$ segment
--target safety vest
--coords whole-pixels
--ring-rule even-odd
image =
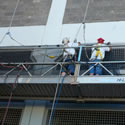
[[[102,54],[99,47],[98,49],[97,47],[96,54],[96,59],[100,54],[101,60],[103,60]],[[97,46],[98,46],[98,45],[97,44]]]

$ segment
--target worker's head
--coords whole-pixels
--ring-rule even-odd
[[[97,39],[98,43],[103,44],[105,40],[103,38],[99,38]]]
[[[78,42],[78,46],[82,45],[81,44],[81,42]]]
[[[65,45],[69,43],[69,38],[65,37],[62,41],[63,42],[61,43]]]

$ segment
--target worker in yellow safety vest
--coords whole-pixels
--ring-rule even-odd
[[[97,39],[98,44],[97,42],[97,44],[93,46],[92,51],[92,52],[91,56],[90,61],[97,62],[102,61],[104,59],[105,55],[105,51],[110,51],[111,49],[111,47],[108,47],[108,46],[104,44],[104,39],[102,38],[101,38]],[[98,64],[95,66],[94,67],[95,64],[94,63],[90,65],[89,68],[93,68],[90,70],[90,75],[102,75],[102,68],[100,64]],[[108,45],[110,44],[109,42]]]

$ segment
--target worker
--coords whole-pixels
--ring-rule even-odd
[[[97,44],[93,46],[92,51],[92,52],[91,56],[90,61],[95,62],[99,62],[103,60],[105,56],[105,52],[108,51],[112,50],[111,49],[111,47],[107,46],[111,44],[109,41],[106,46],[104,43],[104,39],[102,38],[98,38],[97,41],[98,43]],[[90,70],[90,75],[102,75],[102,68],[100,64],[95,65],[95,63],[94,63],[92,64],[91,64],[89,68],[93,68]],[[103,46],[105,47],[100,47]]]
[[[65,52],[63,54],[64,60],[62,61],[67,62],[71,62],[71,64],[69,64],[63,65],[61,73],[62,73],[62,77],[63,76],[67,74],[70,75],[74,75],[75,67],[74,60],[75,62],[75,49],[73,48],[64,48],[63,51]],[[62,42],[64,46],[65,47],[72,47],[72,45],[69,40],[69,38],[64,38]]]
[[[79,40],[77,43],[77,39],[75,39],[72,45],[72,47],[75,47],[75,54],[74,61],[78,61],[78,58],[77,60],[79,53],[79,47],[81,46],[81,42]]]

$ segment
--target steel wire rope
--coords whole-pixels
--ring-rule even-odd
[[[85,45],[86,43],[86,18],[89,6],[90,2],[90,0],[88,0],[87,7],[86,8],[85,15],[83,21],[83,38]],[[85,54],[88,60],[89,60],[89,56],[88,55],[86,47],[85,50]]]
[[[2,43],[6,36],[7,35],[14,41],[23,46],[23,44],[13,38],[10,32],[10,30],[12,26],[13,21],[17,10],[20,0],[17,0],[15,9],[14,9],[10,23],[8,27],[8,31],[5,33],[0,42],[0,45]]]
[[[20,74],[23,69],[22,67],[17,74],[16,77],[16,78],[13,84],[12,85],[12,91],[11,89],[10,95],[8,101],[7,107],[6,107],[4,115],[2,121],[1,125],[4,125],[7,115],[10,104],[12,99],[13,93],[14,89],[15,91],[17,81]]]
[[[90,2],[90,0],[88,0],[86,7],[84,16],[82,22],[79,27],[76,33],[75,38],[76,39],[78,35],[83,24],[84,24],[84,28],[85,27],[86,17],[87,15]],[[83,31],[83,34],[85,34],[85,31]]]
[[[63,76],[61,84],[59,89],[59,83],[61,78],[62,65],[60,64],[59,78],[57,82],[57,85],[56,85],[55,95],[54,95],[53,103],[52,103],[51,113],[50,112],[49,123],[48,124],[51,125],[52,122],[52,120],[54,116],[54,114],[56,110],[56,106],[58,104],[58,101],[61,93],[62,87],[64,79],[65,76]],[[60,37],[62,32],[62,28],[61,29]],[[66,57],[64,58],[63,63],[65,61]],[[46,50],[47,51],[47,50]],[[47,52],[46,53],[47,53]]]
[[[66,76],[63,76],[60,87],[59,89],[59,83],[61,79],[61,75],[62,67],[64,67],[60,64],[59,78],[57,82],[55,93],[53,101],[50,115],[49,119],[49,123],[47,124],[51,125],[52,121],[53,118],[56,110],[56,105],[57,107],[58,102],[61,92],[63,84],[64,78]],[[61,30],[60,36],[61,38],[62,31],[62,27]],[[66,56],[63,61],[64,62],[66,58]],[[47,50],[46,49],[46,51],[47,51]],[[47,52],[46,53],[47,55]]]
[[[54,99],[52,105],[51,113],[50,114],[49,121],[48,125],[51,125],[52,124],[52,120],[56,111],[56,107],[58,103],[59,98],[61,94],[63,84],[65,76],[66,75],[64,75],[61,81],[60,89],[59,86],[59,82],[57,83],[56,91],[55,94]],[[86,8],[87,8],[85,13],[84,20],[84,22],[86,17],[89,4],[89,0],[88,1],[88,3]],[[59,81],[60,81],[61,76],[62,64],[61,66],[59,76]],[[77,36],[80,30],[81,26],[80,26],[78,31],[76,35]],[[73,42],[71,46],[72,47],[73,46]],[[66,58],[67,57],[65,57],[64,62]],[[58,89],[59,87],[59,91],[58,93]],[[85,26],[84,25],[84,27],[85,27]],[[84,33],[85,35],[85,32]],[[76,40],[76,37],[75,38]],[[58,94],[58,95],[57,96],[57,94]]]
[[[53,116],[54,116],[53,114],[53,110],[55,113],[54,109],[55,111],[54,107],[55,109],[55,105],[58,92],[59,84],[61,77],[62,65],[60,65],[59,79],[58,79],[55,93],[53,101],[50,115],[49,120],[49,121],[48,125],[51,125]],[[56,103],[56,105],[57,105],[57,104]]]
[[[62,67],[65,68],[62,63],[62,65],[60,64],[61,67],[60,67],[60,72],[59,72],[59,81],[57,82],[56,92],[55,92],[55,95],[53,100],[53,103],[52,103],[51,113],[50,113],[49,122],[48,125],[51,125],[52,124],[52,120],[56,111],[56,107],[58,103],[58,100],[59,100],[61,94],[62,88],[63,87],[64,78],[65,78],[66,74],[62,77],[62,80],[61,80],[61,71],[62,71]],[[65,62],[66,59],[68,55],[67,55],[64,57],[63,62]],[[59,88],[59,81],[61,80],[61,85],[60,85],[60,88]],[[71,46],[71,48],[73,46],[73,42]],[[61,32],[62,32],[62,29]],[[61,36],[61,35],[60,36]],[[59,89],[59,90],[58,89]]]
[[[2,65],[3,67],[8,68],[13,68],[13,70],[17,68],[22,68],[24,68],[18,65],[14,67],[9,66],[11,67],[9,67],[4,65]],[[4,83],[8,83],[6,82],[9,75],[9,73],[8,73],[3,76],[5,76]],[[8,84],[5,85],[8,85],[10,87],[12,86]],[[0,63],[0,65],[1,65],[1,64]],[[21,70],[22,69],[20,69],[20,70]]]
[[[47,125],[51,125],[52,121],[53,118],[56,110],[56,106],[58,103],[58,102],[61,92],[63,84],[63,83],[65,76],[63,76],[61,83],[61,85],[59,89],[59,92],[58,97],[57,94],[58,90],[58,86],[55,93],[55,98],[52,105],[51,114],[50,113],[49,124]],[[89,4],[89,0],[88,1],[86,9],[85,14],[83,21],[84,23],[84,27],[85,29],[85,21],[88,9]],[[80,26],[75,38],[76,39],[78,34],[80,30],[82,25]],[[72,48],[73,44],[73,42],[71,46]],[[84,29],[84,34],[85,34],[85,30]],[[85,36],[84,39],[85,41]],[[61,67],[62,67],[62,66],[61,65]],[[57,99],[56,98],[57,97]]]
[[[86,19],[87,15],[90,2],[90,0],[88,0],[87,3],[84,16],[82,22],[79,27],[76,33],[74,41],[75,40],[76,40],[80,31],[80,30],[83,24],[83,39],[85,44],[86,42],[85,34],[86,32]],[[88,60],[89,60],[88,54],[86,48],[85,49],[85,54]]]
[[[56,111],[56,107],[58,103],[61,93],[62,89],[65,76],[64,75],[61,81],[61,83],[58,94],[56,98],[55,102],[53,106],[53,111],[51,111],[49,122],[49,125],[53,124],[52,123],[53,118]]]
[[[61,82],[61,86],[60,86],[59,92],[58,92],[58,88],[59,88],[59,82],[57,83],[56,92],[55,93],[54,99],[52,104],[52,109],[51,109],[50,117],[49,117],[49,122],[48,125],[51,125],[52,122],[52,120],[54,116],[54,114],[56,110],[56,105],[57,105],[61,93],[63,83],[65,76],[64,75]],[[60,78],[61,78],[61,70],[62,70],[62,65],[61,64],[60,73],[59,73],[59,81],[60,81]],[[75,40],[78,34],[81,27],[80,25],[79,30],[77,31],[76,37],[75,37]],[[63,63],[67,57],[67,55],[63,61]],[[71,48],[73,46],[73,43],[72,43]],[[84,16],[84,20],[85,20],[85,16]],[[62,29],[61,29],[61,32],[62,32]],[[86,11],[85,13],[87,13]],[[87,8],[88,8],[88,7]],[[86,14],[85,14],[86,15]],[[59,93],[59,94],[58,93]],[[58,95],[57,95],[58,94]]]
[[[58,104],[58,100],[59,100],[60,94],[61,94],[62,86],[63,85],[63,81],[64,81],[65,76],[64,75],[61,82],[61,85],[60,88],[59,88],[59,82],[57,83],[56,92],[55,92],[55,96],[54,96],[53,104],[52,104],[52,109],[51,110],[49,121],[48,125],[51,125],[52,122],[52,119],[54,117],[54,114],[56,110],[56,106]],[[85,22],[86,16],[87,15],[88,7],[89,6],[89,0],[88,0],[87,6],[86,7],[85,15],[84,16],[83,22]],[[76,34],[75,39],[76,39],[79,32],[83,23],[82,22]],[[60,81],[60,78],[61,78],[61,70],[62,70],[62,65],[61,65],[60,73],[59,73],[59,81]],[[72,43],[71,48],[73,46],[73,43]],[[59,88],[59,92],[58,92],[58,88]],[[66,57],[65,58],[64,60],[65,61]],[[85,33],[85,32],[84,32]],[[58,93],[59,93],[59,94]],[[58,94],[58,95],[57,95]],[[57,99],[56,99],[57,98]]]
[[[7,36],[8,34],[10,38],[14,41],[22,46],[25,46],[20,42],[18,41],[14,38],[12,36],[10,32],[7,32]]]
[[[63,84],[63,83],[65,76],[66,75],[63,76],[60,87],[59,89],[59,83],[61,79],[61,73],[63,65],[62,63],[62,65],[60,64],[59,78],[57,82],[55,93],[53,101],[50,115],[49,120],[49,121],[48,125],[51,125],[52,121],[53,118],[56,110],[56,105],[57,107],[58,102],[61,92]],[[67,57],[67,56],[63,59],[63,63]],[[61,31],[60,36],[61,38],[62,29],[61,27]]]
[[[56,110],[56,107],[58,103],[58,101],[62,90],[63,82],[66,75],[64,75],[61,82],[60,88],[59,88],[59,83],[61,79],[61,71],[62,71],[62,66],[64,68],[63,64],[62,65],[60,64],[59,78],[57,83],[57,86],[56,86],[56,91],[55,91],[54,99],[53,99],[52,108],[51,108],[51,113],[50,113],[49,122],[48,125],[51,125],[52,122],[52,119],[53,119]],[[68,55],[66,57],[64,57],[63,62],[65,62],[65,61]],[[58,90],[58,89],[60,89]],[[62,30],[61,30],[62,31]]]

